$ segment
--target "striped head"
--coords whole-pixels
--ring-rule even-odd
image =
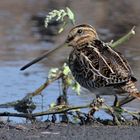
[[[98,37],[98,36],[95,29],[90,25],[86,24],[81,24],[83,25],[79,25],[71,29],[67,38],[66,43],[69,45],[67,46],[77,47],[83,45],[83,44],[91,42],[99,38]]]

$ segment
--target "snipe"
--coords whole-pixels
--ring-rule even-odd
[[[84,24],[75,27],[70,31],[68,36],[66,42],[68,46],[73,48],[69,56],[68,63],[69,66],[73,75],[78,83],[82,86],[93,92],[97,95],[114,95],[119,94],[128,93],[128,96],[122,100],[121,100],[119,104],[122,105],[129,102],[137,97],[140,98],[140,94],[138,90],[135,85],[136,79],[133,75],[133,73],[129,64],[125,58],[121,54],[113,49],[106,43],[100,40],[95,29],[90,25]],[[22,68],[22,70],[46,57],[48,55],[44,55],[44,57],[40,57],[31,62]]]

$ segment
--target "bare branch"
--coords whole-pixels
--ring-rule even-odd
[[[135,27],[134,25],[133,28],[125,35],[119,39],[115,42],[111,44],[111,47],[114,48],[121,45],[122,44],[127,41],[133,36],[135,35],[135,29],[134,31]]]

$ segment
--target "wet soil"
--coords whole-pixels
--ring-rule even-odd
[[[94,123],[95,124],[85,125],[66,124],[61,124],[41,123],[37,123],[35,124],[20,124],[12,125],[8,124],[1,126],[0,127],[0,139],[3,140],[12,140],[10,139],[17,140],[48,140],[46,139],[53,140],[59,140],[57,139],[64,140],[78,140],[76,139],[85,140],[94,140],[92,139],[99,140],[140,140],[140,127],[138,126],[124,126],[126,125],[120,126],[104,126]]]

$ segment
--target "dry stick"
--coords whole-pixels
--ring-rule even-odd
[[[86,104],[88,105],[80,106],[72,107],[68,107],[68,106],[63,108],[59,108],[59,106],[55,107],[54,108],[47,111],[40,112],[31,114],[21,113],[14,113],[6,112],[0,113],[0,116],[10,116],[19,117],[28,118],[32,118],[40,116],[47,115],[59,114],[67,112],[71,110],[82,109],[82,108],[86,108],[90,107],[90,104]],[[60,105],[61,107],[63,106],[61,105]],[[55,109],[57,110],[54,110]]]
[[[29,118],[33,118],[32,115],[33,114],[20,113],[14,113],[6,112],[2,112],[1,114],[0,112],[0,116],[6,116],[10,117],[8,116],[16,117]]]
[[[61,78],[63,74],[60,72],[60,74],[59,72],[55,78],[51,79],[48,78],[44,84],[43,84],[37,89],[33,92],[26,95],[24,98],[29,98],[30,96],[30,98],[37,95],[41,94],[42,91],[49,85],[55,81]]]
[[[80,109],[87,108],[91,108],[91,104],[86,104],[88,105],[78,106],[72,107],[59,105],[62,107],[60,109],[59,106],[54,107],[54,108],[47,111],[40,112],[31,114],[23,113],[14,113],[6,112],[0,113],[0,116],[5,116],[20,117],[32,119],[36,117],[42,116],[45,115],[49,115],[58,114],[65,113],[69,111]],[[120,109],[123,111],[134,116],[136,116],[140,114],[140,112],[128,112],[128,111],[124,109]],[[110,110],[111,108],[105,105],[103,106],[101,106],[100,109],[103,109],[110,112]]]
[[[125,42],[131,38],[129,37],[133,37],[131,36],[135,35],[135,29],[134,31],[135,27],[134,25],[133,28],[124,36],[119,39],[115,42],[111,44],[111,47],[114,48],[118,46],[119,46]]]
[[[120,125],[120,123],[115,113],[114,114],[114,110],[113,107],[111,107],[108,105],[104,103],[104,104],[107,108],[108,109],[107,112],[108,110],[111,114],[115,123],[118,125]]]
[[[56,109],[58,110],[54,110],[50,111],[52,110],[40,112],[32,114],[33,117],[36,117],[44,115],[48,115],[57,114],[66,113],[66,112],[79,109],[88,108],[90,107],[90,104],[85,105],[81,106],[69,107],[67,105],[67,107]]]

